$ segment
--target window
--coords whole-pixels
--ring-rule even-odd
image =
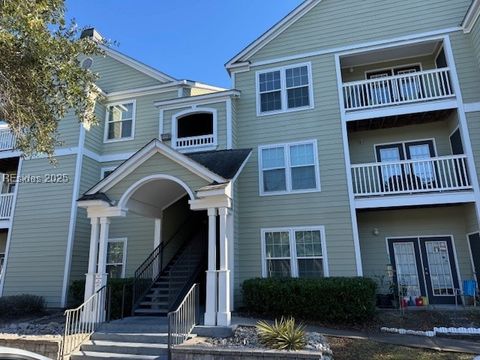
[[[134,135],[135,111],[135,101],[111,104],[107,106],[105,137],[105,142],[109,142],[133,139]]]
[[[320,191],[317,153],[317,142],[314,140],[306,142],[275,145],[264,146],[259,148],[260,182],[260,195],[279,194],[294,192]]]
[[[172,147],[182,152],[214,150],[217,146],[217,110],[213,108],[202,108],[204,107],[193,110],[191,109],[183,111],[172,116]]]
[[[103,179],[110,175],[116,168],[117,167],[106,167],[101,169],[101,179]]]
[[[297,110],[309,108],[313,107],[313,95],[311,81],[311,68],[310,63],[303,64],[264,71],[257,73],[257,115]]]
[[[298,277],[311,278],[328,276],[328,267],[325,242],[324,227],[296,228],[268,229],[262,230],[263,277]]]
[[[120,239],[109,239],[107,247],[107,254],[106,271],[109,275],[110,278],[123,278],[125,275],[125,270],[127,243],[127,238],[122,238]]]

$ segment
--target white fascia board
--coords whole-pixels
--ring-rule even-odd
[[[158,107],[162,107],[176,105],[181,105],[209,101],[207,102],[220,101],[225,100],[232,97],[238,97],[242,93],[238,90],[229,90],[207,94],[202,95],[192,96],[182,98],[178,98],[167,100],[162,101],[154,102],[154,106]]]
[[[228,90],[228,89],[211,85],[200,82],[192,81],[188,80],[184,80],[185,83],[189,86],[193,87],[198,88],[215,91],[224,91]]]
[[[107,93],[106,97],[108,102],[126,98],[142,96],[160,93],[174,91],[181,87],[189,86],[185,80],[181,80],[163,84],[125,90]]]
[[[160,153],[175,162],[208,181],[222,183],[227,181],[227,180],[209,170],[205,167],[184,155],[172,149],[158,140],[154,140],[143,148],[122,164],[109,176],[101,181],[85,193],[89,195],[94,194],[100,191],[106,191],[112,187],[126,176],[132,172],[156,153]]]
[[[480,0],[474,0],[471,5],[462,23],[462,26],[465,33],[470,33],[472,30],[474,26],[480,15]]]
[[[282,33],[319,3],[323,0],[306,0],[262,35],[226,63],[225,67],[229,70],[239,61],[245,62],[275,38]]]
[[[355,199],[355,209],[361,209],[390,208],[397,207],[410,206],[433,205],[460,203],[471,203],[475,202],[475,196],[473,192],[451,192],[449,193],[427,194],[406,195],[384,196],[364,198],[365,199],[359,198]]]
[[[137,70],[153,78],[162,82],[171,82],[176,81],[176,79],[160,71],[128,56],[110,48],[107,46],[99,44],[100,48],[109,56],[116,60]]]

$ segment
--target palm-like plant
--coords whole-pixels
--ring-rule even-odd
[[[272,326],[264,321],[259,321],[256,326],[260,343],[271,349],[288,350],[300,350],[304,348],[306,344],[305,326],[302,324],[296,325],[293,317],[286,319],[283,316],[278,322],[277,318]]]

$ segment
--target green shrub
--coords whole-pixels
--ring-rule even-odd
[[[40,296],[25,294],[20,295],[0,297],[0,317],[5,318],[10,318],[41,314],[45,312],[45,308],[46,306],[44,298]]]
[[[328,322],[357,323],[370,319],[375,314],[375,301],[376,285],[374,281],[368,278],[357,277],[353,278],[339,277],[332,277],[328,278],[310,279],[286,278],[271,278],[265,279],[261,278],[246,280],[243,284],[243,303],[247,311],[262,315],[266,315],[274,317],[287,316],[293,316],[300,319],[317,320]]]
[[[300,350],[304,348],[306,344],[305,326],[301,324],[297,326],[295,323],[295,319],[291,317],[288,320],[282,317],[279,322],[276,318],[273,326],[264,321],[259,321],[256,326],[260,342],[269,348],[281,350]]]
[[[122,295],[125,287],[123,311],[123,316],[130,316],[132,309],[132,300],[133,278],[119,279],[112,279],[114,278],[108,280],[107,291],[107,302],[109,293],[111,290],[110,305],[110,320],[118,319],[122,317]],[[70,296],[69,299],[69,307],[73,308],[81,305],[84,301],[85,280],[72,281],[69,291]]]

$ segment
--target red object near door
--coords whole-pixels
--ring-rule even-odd
[[[417,297],[415,300],[416,306],[422,306],[424,305],[423,300],[421,297]]]

